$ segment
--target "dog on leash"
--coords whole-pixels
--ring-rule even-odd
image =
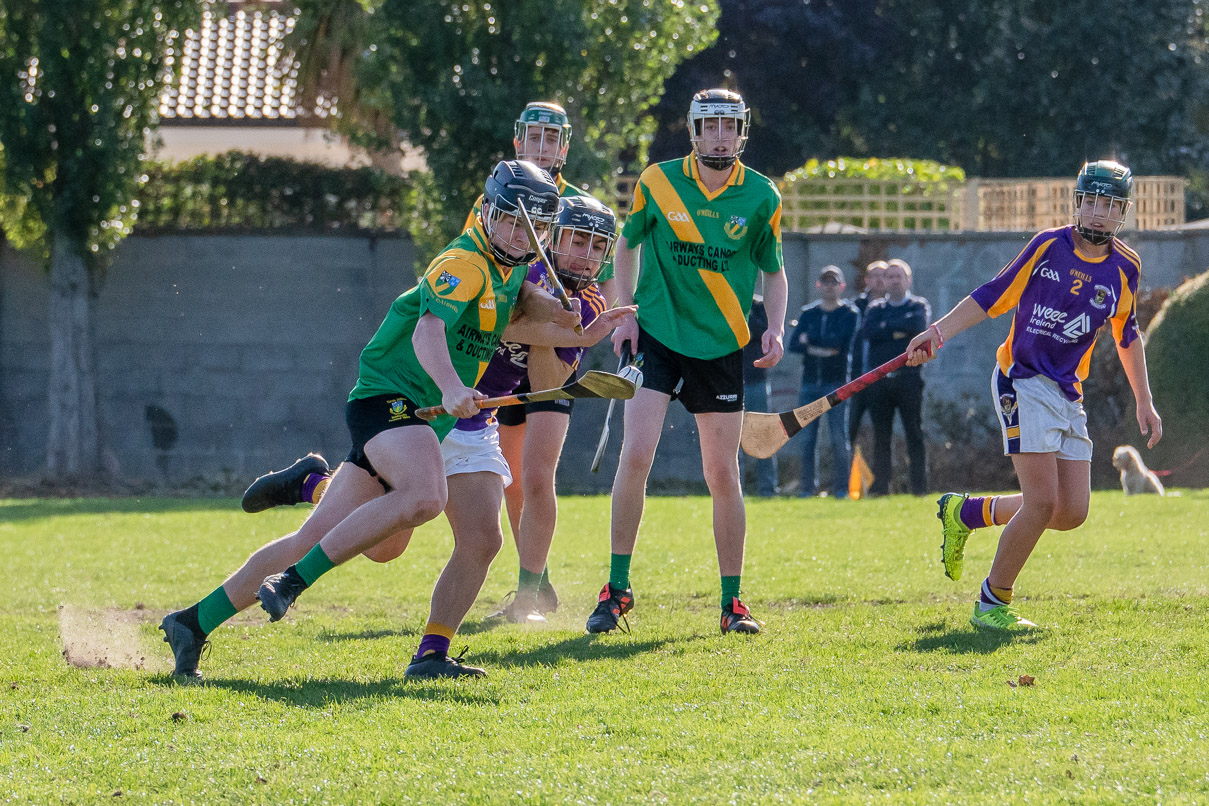
[[[1146,467],[1138,450],[1128,445],[1122,445],[1115,449],[1112,460],[1113,467],[1120,471],[1120,478],[1122,487],[1126,495],[1153,493],[1161,496],[1165,496],[1165,490],[1157,475]]]

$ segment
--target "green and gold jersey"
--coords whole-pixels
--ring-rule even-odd
[[[560,174],[554,178],[559,190],[560,197],[573,197],[590,195],[581,189],[569,183]],[[478,222],[484,196],[480,194],[475,201],[463,227],[463,230],[469,230]],[[602,268],[602,270],[596,281],[603,282],[613,278],[614,272],[612,260]]]
[[[358,380],[348,399],[352,400],[383,394],[402,394],[419,406],[440,405],[441,392],[419,363],[411,342],[418,319],[429,312],[445,322],[449,356],[463,384],[473,388],[487,367],[513,310],[526,275],[526,267],[503,268],[493,259],[482,226],[477,223],[453,241],[433,260],[415,287],[397,297],[375,335],[361,353]],[[442,439],[457,421],[453,416],[442,416],[432,423]]]
[[[641,260],[634,298],[641,327],[671,349],[692,358],[713,359],[742,348],[750,338],[747,320],[759,271],[774,273],[783,269],[780,223],[782,209],[779,191],[768,178],[737,162],[726,184],[711,194],[700,180],[695,158],[691,157],[651,165],[641,174],[623,233],[630,247],[641,245]]]

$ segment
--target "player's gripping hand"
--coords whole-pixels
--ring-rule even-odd
[[[908,356],[907,366],[919,366],[935,358],[937,352],[944,343],[937,325],[933,324],[926,330],[912,338],[906,349]]]
[[[1162,437],[1163,432],[1161,419],[1150,400],[1144,404],[1138,403],[1136,411],[1136,415],[1142,435],[1150,435],[1146,446],[1151,449],[1159,442]]]
[[[753,362],[753,366],[760,368],[772,368],[780,361],[784,354],[783,334],[770,329],[765,331],[761,338],[762,356]]]
[[[630,342],[631,353],[636,353],[638,349],[638,336],[639,328],[635,317],[627,317],[614,329],[611,339],[614,353],[620,358],[625,342]]]
[[[442,392],[442,407],[449,413],[459,418],[466,418],[474,416],[478,410],[474,400],[487,397],[483,393],[470,387],[458,386]]]
[[[567,310],[559,306],[553,313],[551,320],[556,325],[569,329],[573,329],[581,324],[581,301],[577,298],[570,299],[571,309]]]

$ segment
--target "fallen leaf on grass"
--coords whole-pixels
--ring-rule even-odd
[[[1030,675],[1020,675],[1018,681],[1020,685],[1030,687],[1035,686],[1035,678]]]
[[[182,711],[178,711],[173,713],[171,717],[174,722],[180,722],[188,720],[188,714]]]
[[[1006,681],[1009,686],[1014,689],[1017,687],[1017,683],[1009,679],[1009,680]]]

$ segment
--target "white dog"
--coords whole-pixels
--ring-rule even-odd
[[[1139,452],[1130,445],[1122,445],[1115,449],[1112,461],[1113,466],[1120,471],[1121,485],[1126,495],[1153,493],[1164,496],[1165,490],[1157,475],[1146,467]]]

